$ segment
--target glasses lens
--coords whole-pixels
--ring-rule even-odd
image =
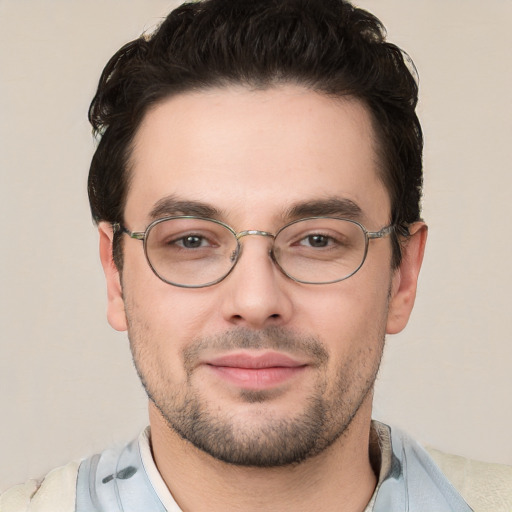
[[[319,218],[302,220],[289,225],[280,231],[276,237],[274,248],[274,257],[284,272],[297,281],[319,284],[340,281],[350,276],[359,269],[364,260],[366,252],[366,236],[361,226],[357,223],[347,220]]]
[[[238,250],[238,245],[235,236],[227,227],[212,220],[188,218],[178,218],[161,221],[153,224],[146,236],[146,256],[154,272],[163,280],[171,284],[180,286],[197,287],[213,284],[227,275],[235,263]]]

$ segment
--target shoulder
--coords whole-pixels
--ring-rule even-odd
[[[451,500],[455,498],[453,491],[460,495],[471,508],[477,512],[512,512],[512,466],[483,462],[447,453],[431,448],[425,449],[399,429],[393,428],[392,433],[393,453],[407,466],[408,478],[411,488],[418,486],[422,487],[427,481]]]
[[[472,510],[423,448],[400,429],[390,427],[375,421],[371,423],[377,434],[382,456],[379,480],[375,496],[374,511],[403,510],[434,510],[438,512],[468,512]]]
[[[474,510],[480,512],[495,512],[504,511],[508,512],[512,510],[512,466],[482,462],[459,456],[450,454],[428,447],[427,451],[441,470]]]
[[[71,462],[71,463],[53,470],[46,475],[42,481],[30,480],[23,484],[17,485],[0,494],[0,512],[37,512],[73,512],[75,508],[77,474],[80,462]]]

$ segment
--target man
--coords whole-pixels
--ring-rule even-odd
[[[5,510],[15,510],[9,503],[30,502],[30,510],[109,511],[220,510],[471,511],[426,453],[407,436],[371,419],[372,394],[386,335],[403,330],[412,309],[428,229],[420,218],[422,133],[416,116],[417,86],[401,50],[385,41],[379,20],[341,0],[212,0],[185,5],[172,12],[156,32],[126,45],[106,64],[89,117],[100,140],[89,172],[90,207],[99,227],[101,258],[107,281],[109,322],[115,329],[128,331],[134,362],[149,399],[150,429],[122,450],[109,450],[49,474],[40,487],[32,482],[4,497]]]

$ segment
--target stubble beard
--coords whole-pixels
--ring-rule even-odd
[[[255,467],[276,467],[297,464],[324,451],[345,433],[366,399],[371,395],[381,359],[384,342],[384,332],[379,334],[371,348],[361,349],[340,367],[330,384],[326,369],[329,356],[322,343],[316,338],[300,336],[283,328],[275,327],[256,332],[247,329],[237,328],[220,336],[195,340],[189,344],[182,354],[187,379],[183,384],[171,386],[158,363],[151,359],[151,354],[141,329],[131,326],[129,336],[135,367],[148,396],[159,411],[169,427],[182,438],[216,459],[233,465]],[[272,401],[272,391],[260,391],[240,390],[239,400],[247,404],[257,404],[264,417],[264,421],[241,420],[230,410],[213,410],[199,389],[192,384],[195,364],[200,353],[206,348],[227,349],[262,349],[287,350],[292,353],[305,354],[314,362],[318,376],[313,390],[302,405],[302,410],[292,417],[283,418],[271,413],[264,414],[266,404]]]

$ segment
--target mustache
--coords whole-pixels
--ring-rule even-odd
[[[292,355],[307,356],[315,365],[323,365],[329,358],[329,354],[319,339],[313,336],[301,334],[282,327],[266,327],[257,331],[241,327],[237,327],[223,333],[195,339],[183,349],[185,368],[192,369],[199,359],[201,354],[206,350],[225,351],[230,351],[242,349],[284,351]]]

